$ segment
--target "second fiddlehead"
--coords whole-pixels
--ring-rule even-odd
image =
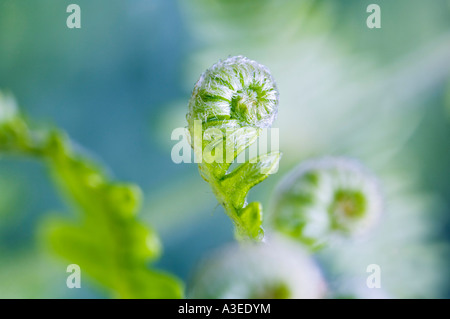
[[[301,242],[313,250],[323,247],[330,239],[366,233],[378,220],[383,210],[383,198],[377,178],[366,168],[356,160],[342,157],[330,157],[306,161],[298,166],[281,181],[275,195],[275,207],[270,219],[271,226],[277,231]]]

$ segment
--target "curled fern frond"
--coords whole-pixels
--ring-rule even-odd
[[[187,116],[189,128],[193,127],[193,120],[200,120],[204,123],[215,121],[232,120],[237,122],[242,126],[249,126],[262,128],[271,126],[277,114],[278,108],[278,93],[275,82],[267,68],[257,62],[242,56],[235,56],[219,62],[203,73],[194,88],[189,104],[189,112]]]
[[[230,166],[237,157],[256,141],[263,129],[271,126],[277,114],[278,108],[278,92],[274,81],[268,69],[264,66],[243,56],[235,56],[219,62],[203,73],[194,88],[189,104],[187,119],[191,140],[191,144],[194,150],[202,177],[211,185],[216,197],[236,226],[236,235],[238,239],[262,240],[264,233],[262,227],[262,205],[257,202],[247,204],[246,199],[248,191],[255,185],[261,182],[278,169],[278,164],[281,154],[277,151],[255,157],[243,163],[235,169],[230,171]]]
[[[300,241],[314,249],[322,247],[333,236],[342,237],[366,233],[375,223],[380,216],[383,206],[383,201],[378,181],[364,166],[354,159],[335,157],[307,161],[301,164],[285,177],[276,190],[274,210],[271,215],[270,224],[276,230]]]
[[[78,264],[81,270],[112,293],[114,297],[125,298],[181,298],[183,294],[182,285],[178,279],[161,271],[149,268],[148,263],[157,259],[162,251],[157,233],[140,222],[136,216],[140,206],[141,194],[140,188],[132,184],[113,182],[100,167],[75,150],[68,138],[59,130],[38,131],[32,130],[23,115],[19,113],[12,97],[0,94],[0,154],[12,154],[20,156],[31,156],[44,161],[48,166],[58,186],[81,213],[79,221],[71,221],[57,217],[48,218],[42,225],[41,232],[48,243],[55,252],[71,263]]]

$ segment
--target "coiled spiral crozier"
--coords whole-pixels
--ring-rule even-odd
[[[189,104],[189,111],[187,117],[189,129],[193,128],[194,120],[199,120],[205,123],[212,121],[225,121],[234,120],[241,126],[250,126],[260,128],[270,127],[276,117],[278,109],[278,93],[275,82],[267,68],[257,62],[242,56],[234,56],[218,62],[202,74],[195,86]]]
[[[199,169],[201,176],[210,184],[219,203],[223,205],[227,213],[232,219],[236,227],[236,234],[239,239],[249,238],[258,240],[262,240],[263,232],[261,225],[262,221],[262,209],[260,203],[256,202],[247,204],[246,197],[250,188],[264,180],[277,167],[281,154],[277,152],[261,155],[247,162],[230,172],[229,167],[238,155],[255,142],[263,129],[271,126],[276,117],[278,108],[278,91],[269,70],[264,66],[243,56],[234,56],[218,62],[201,75],[194,88],[189,104],[189,110],[186,117],[191,138],[191,144],[197,157],[200,156]],[[208,141],[212,140],[216,151],[212,161],[203,151],[208,149]],[[225,162],[222,156],[214,157],[222,150],[226,150],[222,153],[227,154]]]
[[[383,210],[383,198],[380,191],[379,183],[375,176],[356,160],[342,157],[328,157],[315,160],[310,160],[301,164],[295,169],[281,182],[276,191],[276,199],[275,208],[271,216],[271,224],[276,230],[300,241],[314,249],[319,248],[332,238],[336,238],[340,236],[359,235],[364,233],[375,224]]]

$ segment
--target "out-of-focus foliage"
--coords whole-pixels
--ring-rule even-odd
[[[81,213],[78,220],[69,220],[58,217],[48,218],[42,226],[42,232],[55,252],[69,261],[78,265],[97,282],[112,292],[114,296],[122,298],[180,298],[182,294],[182,287],[179,281],[173,277],[160,271],[148,269],[147,263],[159,257],[161,249],[159,239],[155,232],[142,224],[136,217],[141,195],[140,189],[134,185],[112,182],[101,169],[74,149],[66,136],[58,130],[31,130],[26,120],[17,110],[14,100],[8,95],[0,94],[0,153],[35,157],[47,163],[58,185],[76,206]]]
[[[317,265],[307,253],[299,246],[285,239],[271,236],[266,243],[246,243],[242,245],[233,244],[218,251],[207,258],[200,264],[195,273],[188,291],[188,297],[193,298],[270,299],[311,299],[322,298],[326,296],[326,284]]]

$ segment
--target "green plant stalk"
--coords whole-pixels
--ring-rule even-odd
[[[270,173],[263,174],[257,171],[261,169],[261,164],[269,164],[275,170],[281,156],[280,152],[273,152],[243,164],[238,167],[232,173],[228,174],[223,173],[218,176],[216,170],[208,164],[200,164],[199,167],[201,174],[209,183],[218,202],[223,206],[225,211],[235,225],[235,235],[238,240],[243,241],[250,239],[258,241],[263,238],[264,232],[261,226],[263,221],[262,206],[259,202],[254,202],[247,204],[246,199],[248,191],[255,185],[264,180]],[[246,179],[244,174],[240,174],[246,167],[251,167],[252,173],[254,174],[253,178]],[[238,179],[246,180],[245,186],[239,187],[235,180]],[[223,169],[227,168],[231,165],[226,165]]]

